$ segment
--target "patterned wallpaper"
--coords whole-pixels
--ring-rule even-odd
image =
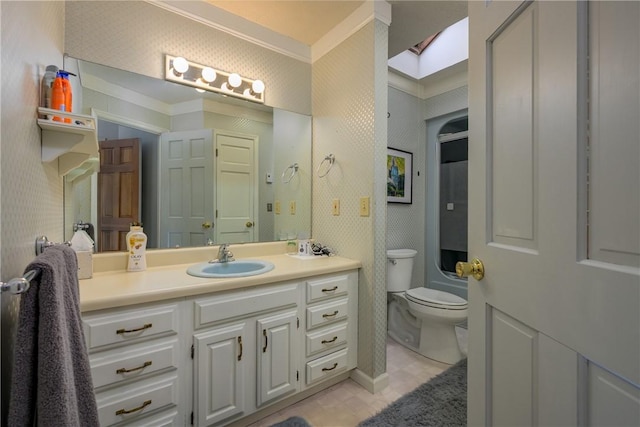
[[[39,81],[46,65],[54,64],[61,67],[63,55],[64,2],[11,2],[1,1],[1,62],[2,66],[1,89],[0,183],[1,229],[1,278],[6,281],[13,277],[20,277],[28,263],[33,260],[36,236],[46,234],[50,240],[59,241],[62,237],[63,215],[62,178],[58,177],[56,165],[42,164],[41,159],[41,146],[40,131],[36,121],[36,109],[39,103]],[[12,323],[16,316],[19,298],[3,293],[2,298],[2,407],[3,419],[6,412],[12,355],[8,349],[13,348]]]
[[[421,287],[425,285],[425,208],[427,176],[426,165],[426,126],[423,116],[423,100],[396,89],[389,87],[388,146],[413,153],[413,191],[411,204],[398,204],[392,203],[387,205],[387,248],[391,249],[404,248],[410,248],[418,251],[414,261],[412,280],[412,287]]]
[[[304,114],[311,114],[311,65],[261,47],[223,32],[160,8],[145,1],[75,1],[66,3],[65,40],[65,52],[70,56],[157,78],[164,79],[164,54],[182,55],[190,60],[230,72],[235,71],[246,77],[263,80],[266,86],[265,99],[267,105]]]
[[[330,153],[335,156],[335,165],[324,178],[313,177],[313,234],[317,240],[335,249],[338,254],[361,260],[363,267],[361,271],[359,297],[359,369],[373,377],[385,372],[386,356],[383,342],[386,338],[386,298],[384,245],[385,226],[384,173],[386,142],[386,72],[387,26],[376,21],[368,24],[315,63],[313,67],[313,149],[314,169]],[[371,216],[359,217],[359,200],[361,196],[371,197]],[[335,198],[340,200],[340,216],[332,215],[332,202]]]

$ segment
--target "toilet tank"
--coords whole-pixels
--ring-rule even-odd
[[[415,255],[417,254],[417,251],[410,249],[393,249],[387,251],[388,264],[387,265],[387,292],[401,292],[410,289],[412,274],[412,269]]]

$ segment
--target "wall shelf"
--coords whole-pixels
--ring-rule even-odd
[[[97,157],[99,150],[97,139],[96,122],[94,117],[86,115],[75,114],[39,107],[38,111],[39,115],[38,124],[42,130],[42,150],[41,154],[42,162],[50,163],[57,160],[58,166],[58,174],[62,177],[89,159]],[[53,116],[70,119],[71,123],[60,122],[47,118]]]

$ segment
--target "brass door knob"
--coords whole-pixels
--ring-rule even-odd
[[[202,224],[202,228],[207,229],[211,228],[212,227],[212,223],[208,221],[207,221]]]
[[[456,262],[456,273],[458,277],[463,278],[467,277],[470,275],[475,279],[479,281],[483,279],[485,270],[482,261],[476,258],[473,258],[470,263],[464,262]]]
[[[254,224],[253,222],[249,221],[245,224],[247,228],[251,228]]]

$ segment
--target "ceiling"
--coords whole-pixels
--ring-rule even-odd
[[[267,0],[203,0],[210,4],[280,34],[309,46],[315,43],[363,4],[365,0],[284,0],[279,1]],[[386,0],[392,7],[392,20],[389,30],[389,52],[388,57],[392,57],[467,16],[467,1],[445,0],[438,1],[424,0]]]

